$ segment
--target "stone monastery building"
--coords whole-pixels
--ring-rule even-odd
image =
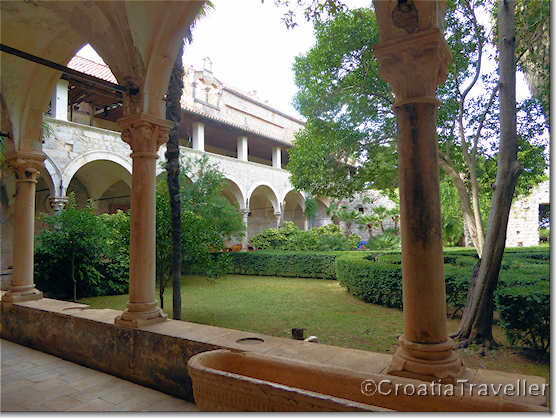
[[[424,398],[392,394],[380,401],[361,390],[368,377],[405,386],[417,381],[453,383],[464,378],[472,385],[516,383],[520,375],[467,367],[463,362],[448,333],[443,263],[436,130],[437,87],[446,81],[451,57],[444,33],[445,1],[373,0],[380,42],[372,47],[383,79],[393,87],[397,114],[403,287],[403,332],[394,355],[317,344],[170,319],[156,302],[155,184],[171,124],[165,119],[164,100],[172,66],[185,32],[205,3],[201,1],[91,1],[83,2],[18,1],[0,3],[2,30],[0,129],[6,148],[6,167],[1,174],[6,186],[0,189],[1,215],[1,276],[11,282],[8,291],[0,293],[0,337],[38,349],[73,362],[193,401],[194,386],[201,381],[185,367],[194,354],[222,349],[248,355],[246,371],[263,370],[277,377],[284,370],[294,381],[286,399],[299,396],[309,381],[331,384],[331,389],[317,389],[311,400],[339,400],[347,394],[351,410],[359,403],[369,410],[441,411],[446,410],[547,410],[547,399],[521,397],[489,399],[457,397],[449,407],[444,398],[431,395]],[[214,75],[209,60],[201,70],[187,68],[180,137],[186,157],[205,155],[219,164],[228,182],[224,193],[239,209],[247,222],[249,236],[289,219],[305,229],[304,196],[293,190],[285,169],[294,133],[304,122],[276,110],[252,96],[224,86]],[[73,190],[80,204],[91,198],[100,212],[131,208],[129,292],[125,310],[92,309],[84,305],[47,298],[33,284],[35,213],[60,208]],[[245,396],[243,384],[237,379],[222,392],[211,382],[206,399],[215,403],[246,397],[253,407],[258,400],[273,397],[256,384],[258,397]],[[110,69],[72,55],[87,43],[97,50]],[[21,387],[21,400],[35,402],[47,392]],[[329,222],[324,214],[328,201],[321,200],[316,225]],[[286,369],[278,370],[278,357],[288,364]],[[543,379],[527,376],[527,381],[541,383]],[[352,391],[338,383],[354,383]],[[317,365],[310,375],[305,365]],[[89,74],[118,83],[102,82]],[[30,370],[42,367],[31,361]],[[288,404],[293,411],[300,405]]]
[[[307,221],[303,213],[305,197],[294,190],[289,181],[289,173],[282,168],[288,163],[288,152],[296,131],[303,127],[304,121],[281,112],[267,105],[252,94],[245,94],[224,85],[213,74],[211,60],[206,58],[202,69],[196,70],[191,66],[185,69],[182,120],[179,129],[181,152],[187,158],[195,158],[205,153],[211,162],[218,164],[226,178],[225,196],[240,210],[248,227],[249,238],[263,229],[276,226],[283,221],[293,221],[301,228],[307,228]],[[53,95],[48,113],[44,118],[49,128],[44,136],[43,151],[47,157],[45,163],[46,171],[42,174],[37,190],[36,213],[63,207],[70,192],[74,193],[80,206],[91,199],[99,212],[113,212],[119,209],[127,210],[130,206],[131,158],[129,145],[121,141],[116,120],[122,116],[122,106],[119,98],[95,91],[75,80],[62,76]],[[114,83],[115,78],[107,67],[76,55],[67,66]],[[314,226],[331,222],[325,212],[328,200],[319,200],[319,209]],[[165,145],[158,150],[157,175],[163,173]]]

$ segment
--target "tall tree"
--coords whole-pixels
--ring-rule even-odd
[[[368,47],[378,42],[375,16],[370,9],[357,9],[338,13],[334,18],[314,23],[316,44],[306,55],[296,58],[294,69],[299,90],[294,103],[308,121],[306,128],[297,135],[288,166],[294,186],[315,195],[343,198],[365,189],[388,189],[396,186],[396,121],[392,110],[393,96],[389,87],[377,74],[377,62]],[[441,166],[457,189],[462,213],[471,233],[478,256],[483,249],[485,217],[492,192],[491,185],[495,181],[493,170],[486,170],[498,149],[496,140],[499,130],[496,118],[498,107],[497,99],[498,87],[496,74],[485,70],[484,46],[487,41],[486,29],[478,23],[470,0],[450,0],[448,5],[446,35],[453,57],[448,82],[437,91],[442,103],[438,115],[438,131]],[[539,159],[530,157],[524,163],[528,170],[518,191],[524,194],[542,179],[545,163],[539,166]],[[520,146],[525,150],[535,150],[538,156],[543,156],[543,147],[531,143],[540,130],[532,126],[540,125],[536,119],[526,118],[520,127],[523,140]],[[523,104],[529,113],[535,105],[529,100]]]
[[[235,206],[230,203],[222,193],[225,182],[224,176],[217,165],[210,164],[206,155],[194,161],[181,162],[180,172],[181,230],[182,264],[186,273],[198,273],[210,276],[215,276],[221,273],[222,264],[210,254],[214,252],[223,250],[225,241],[232,238],[241,239],[245,230],[241,215]],[[171,224],[170,219],[170,198],[165,180],[160,180],[157,185],[156,196],[157,205],[156,210],[156,230],[157,246],[156,250],[157,278],[159,285],[159,296],[162,308],[164,305],[164,292],[171,273],[171,258],[173,245],[170,239]],[[188,175],[193,179],[190,183],[185,179]]]
[[[516,46],[517,64],[524,72],[533,96],[540,101],[546,121],[547,130],[550,129],[549,119],[550,113],[550,0],[516,0],[515,5],[516,27]]]
[[[500,142],[497,173],[488,225],[486,240],[477,278],[473,285],[458,331],[454,337],[461,340],[463,346],[472,342],[492,344],[493,340],[492,331],[494,292],[497,286],[500,268],[505,246],[508,219],[515,187],[522,168],[517,158],[518,146],[516,115],[516,73],[514,19],[514,0],[498,0],[498,30],[500,109],[499,115],[500,127]]]
[[[175,123],[169,133],[165,157],[167,161],[167,181],[170,200],[171,233],[172,237],[171,270],[171,274],[173,289],[173,319],[181,319],[181,295],[180,291],[181,281],[181,272],[182,250],[180,234],[182,229],[181,224],[181,208],[179,174],[180,170],[179,163],[179,147],[178,128],[181,118],[181,105],[180,101],[183,93],[183,80],[184,74],[182,58],[184,53],[184,41],[192,42],[192,29],[199,18],[205,15],[209,9],[213,7],[212,3],[207,0],[199,10],[194,20],[187,29],[185,37],[180,46],[172,71],[167,92],[166,113],[166,119]]]
[[[181,263],[182,257],[181,234],[181,209],[179,175],[180,170],[179,161],[179,149],[178,128],[181,118],[181,106],[180,102],[183,91],[183,80],[184,74],[182,58],[184,50],[184,42],[182,42],[174,64],[170,79],[167,93],[166,112],[166,118],[175,123],[169,133],[169,138],[165,155],[167,162],[166,166],[167,172],[167,181],[169,196],[171,224],[172,245],[171,260],[171,276],[173,288],[173,319],[177,320],[181,319],[181,295],[180,291],[181,279]]]

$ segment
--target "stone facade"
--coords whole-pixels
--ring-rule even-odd
[[[548,180],[539,184],[530,195],[519,200],[515,200],[512,205],[507,230],[506,247],[525,246],[534,246],[538,245],[540,241],[539,232],[539,208],[541,204],[550,204],[550,181]]]
[[[287,149],[291,146],[296,132],[304,126],[304,121],[276,110],[258,99],[254,91],[246,94],[225,85],[213,75],[211,62],[207,58],[202,69],[196,70],[191,66],[187,67],[184,76],[184,93],[181,100],[183,114],[180,132],[180,148],[184,159],[196,158],[204,154],[221,169],[228,181],[223,194],[243,213],[248,226],[248,238],[266,228],[275,227],[286,221],[292,221],[302,229],[310,228],[310,224],[304,214],[306,196],[295,191],[289,180],[289,173],[282,168],[288,157]],[[49,127],[44,136],[43,150],[46,155],[45,170],[38,189],[36,214],[47,211],[63,204],[67,194],[73,191],[80,205],[91,199],[99,212],[109,212],[116,209],[126,209],[125,197],[130,194],[132,161],[130,146],[122,141],[117,123],[102,118],[93,106],[81,103],[67,107],[68,83],[61,80],[52,96],[50,114],[43,119]],[[374,205],[392,206],[391,201],[371,191],[351,201],[341,203],[367,214]],[[331,223],[331,218],[326,213],[331,200],[318,198],[318,210],[311,221],[311,228]],[[82,70],[100,71],[99,64],[75,57],[71,62]],[[157,175],[163,171],[165,145],[158,150]],[[368,232],[353,225],[351,231],[367,240]],[[363,199],[367,194],[370,201],[364,204]]]

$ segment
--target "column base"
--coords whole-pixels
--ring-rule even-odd
[[[393,357],[391,365],[387,373],[392,375],[416,379],[424,381],[435,381],[443,383],[455,383],[457,378],[461,377],[464,372],[462,361],[456,355],[453,351],[454,341],[449,338],[445,342],[437,344],[426,344],[411,342],[401,336],[399,339],[400,345]]]
[[[25,290],[21,291],[17,291],[11,290],[5,293],[2,297],[2,301],[5,302],[15,303],[36,300],[43,299],[43,293],[35,288]]]
[[[159,307],[155,310],[150,312],[134,312],[126,310],[119,316],[115,317],[115,324],[119,326],[130,328],[136,328],[158,323],[166,321],[168,317]]]

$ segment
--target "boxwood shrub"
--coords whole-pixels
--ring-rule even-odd
[[[511,345],[519,344],[545,352],[549,350],[550,336],[550,298],[549,281],[538,281],[537,283],[523,284],[498,288],[496,292],[496,304],[500,319],[500,323]]]
[[[372,257],[367,257],[348,255],[337,258],[336,263],[337,278],[340,284],[346,288],[350,293],[367,302],[397,308],[402,308],[402,275],[400,263],[396,264],[391,261],[382,261],[383,258],[393,259],[393,255],[379,257],[377,261]],[[397,259],[400,261],[400,254]]]
[[[496,293],[496,308],[500,315],[502,326],[511,344],[519,343],[533,348],[547,351],[549,346],[549,251],[536,249],[506,251]],[[400,254],[379,254],[351,253],[336,258],[337,279],[350,293],[367,302],[402,309],[402,274]],[[444,266],[447,306],[452,317],[465,307],[472,270],[479,259],[468,248],[467,251],[444,252]]]
[[[336,279],[335,258],[343,252],[287,252],[265,251],[257,251],[253,252],[232,252],[228,254],[230,259],[230,268],[229,273],[235,274],[252,275],[294,277]]]

